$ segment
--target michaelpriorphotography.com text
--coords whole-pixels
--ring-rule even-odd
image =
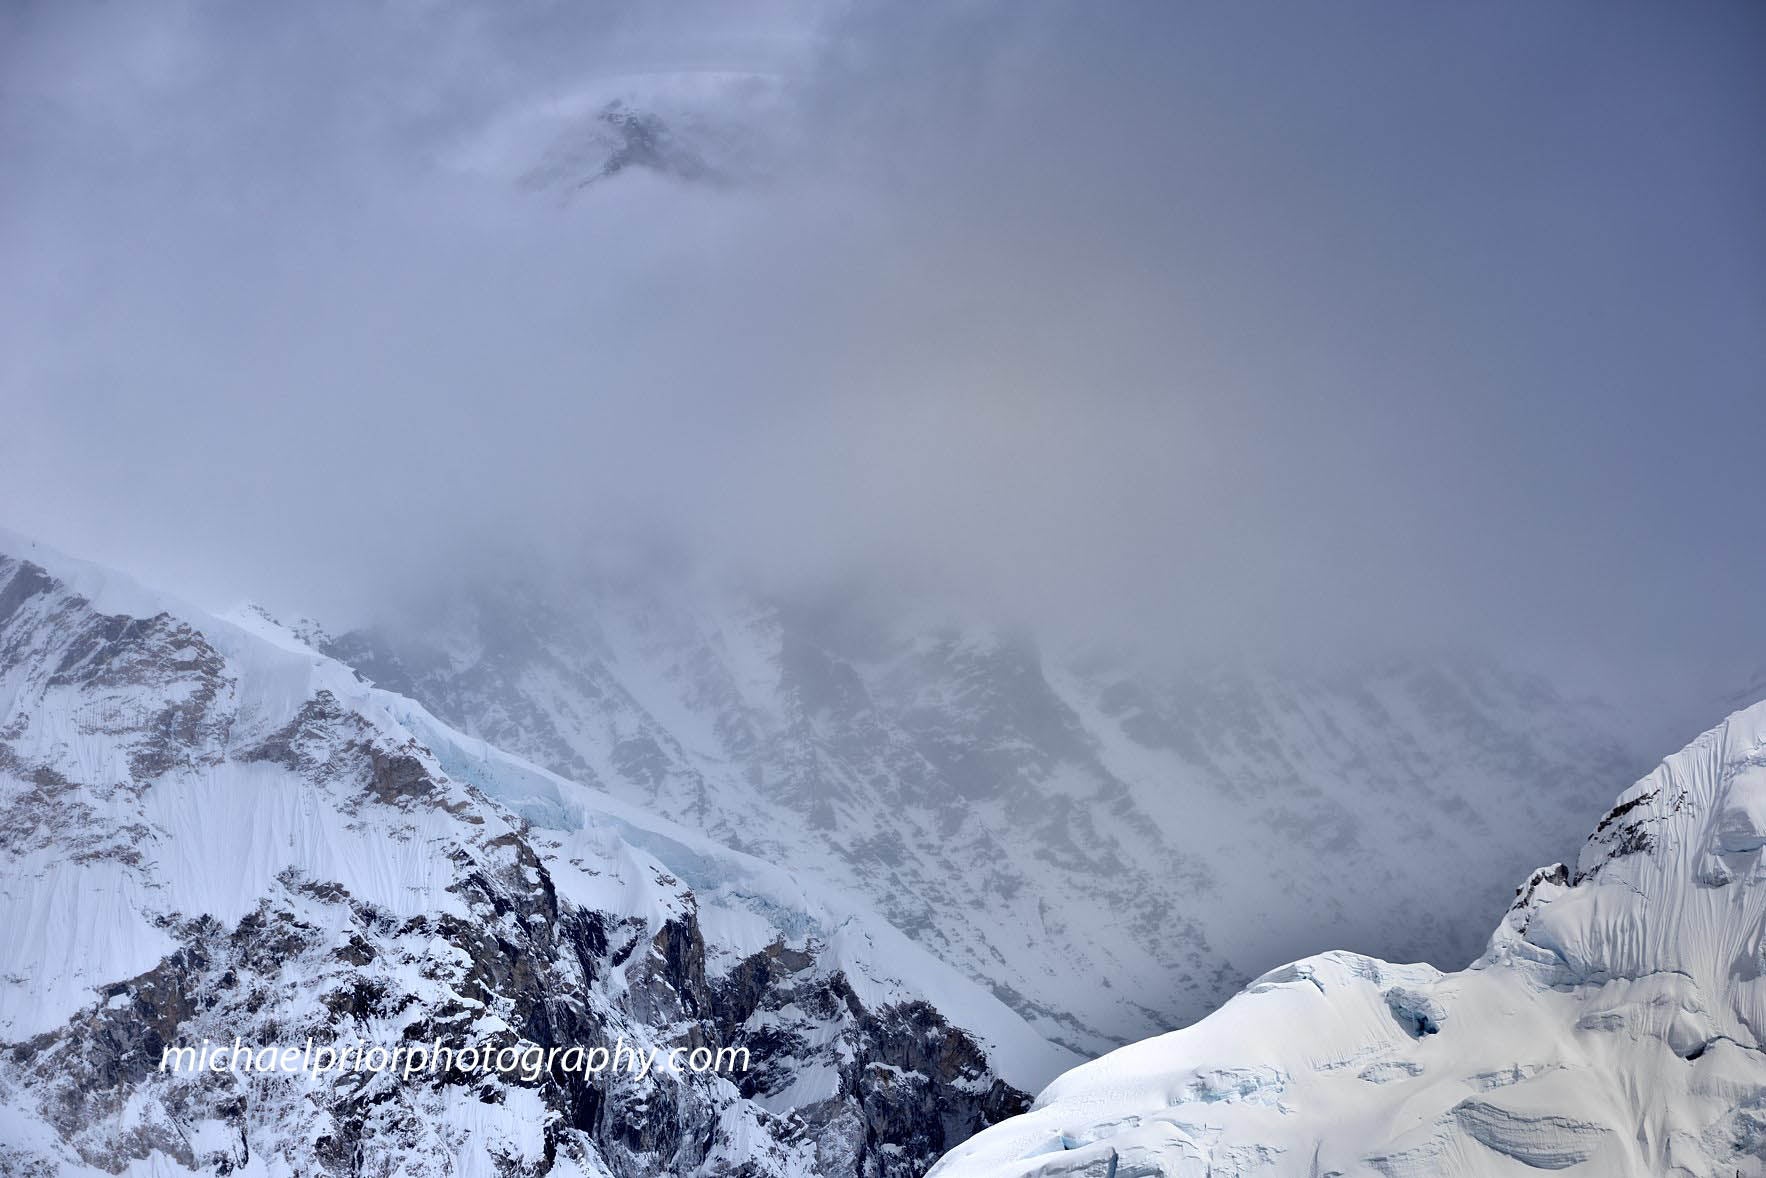
[[[613,1076],[640,1079],[652,1073],[737,1074],[748,1072],[750,1060],[748,1048],[696,1046],[646,1047],[627,1044],[621,1036],[612,1046],[542,1046],[534,1044],[481,1044],[454,1046],[437,1039],[429,1043],[370,1044],[363,1041],[316,1043],[310,1036],[299,1045],[253,1044],[236,1037],[229,1043],[204,1039],[197,1045],[168,1045],[162,1050],[158,1070],[168,1072],[338,1075],[389,1072],[404,1078],[495,1072],[513,1074],[532,1084],[547,1075]]]

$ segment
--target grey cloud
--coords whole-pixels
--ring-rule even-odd
[[[504,543],[570,548],[610,532],[679,550],[775,589],[852,583],[1075,633],[1215,648],[1466,641],[1603,675],[1719,680],[1766,646],[1753,606],[1766,561],[1749,534],[1766,408],[1766,259],[1762,13],[1752,6],[1101,6],[1052,4],[725,7],[398,4],[27,6],[7,16],[0,241],[13,276],[0,296],[0,500],[11,525],[218,596],[246,592],[347,614],[406,578],[444,576]],[[520,182],[551,165],[566,177],[607,164],[575,134],[633,94],[744,166],[633,166],[559,201]]]

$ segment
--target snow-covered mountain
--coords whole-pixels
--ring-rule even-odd
[[[1517,879],[1536,863],[1570,854],[1587,813],[1647,765],[1614,714],[1562,696],[1543,681],[1471,659],[1388,660],[1325,673],[1215,665],[1174,668],[1142,659],[1044,653],[1025,635],[888,621],[643,578],[566,585],[503,582],[460,591],[433,618],[314,640],[379,684],[419,700],[452,725],[746,851],[864,896],[897,927],[994,992],[1049,1037],[1089,1054],[1199,1018],[1264,968],[1341,942],[1387,956],[1457,967],[1475,956]]]
[[[1732,1178],[1766,1171],[1766,709],[1766,702],[1736,713],[1625,792],[1600,821],[1572,871],[1559,863],[1529,877],[1479,960],[1454,974],[1336,951],[1278,968],[1195,1026],[1124,1048],[1069,1072],[1039,1095],[1034,1111],[985,1132],[954,1151],[933,1172],[941,1178],[1291,1176],[1491,1178],[1550,1170],[1606,1178]]]
[[[1025,1094],[1074,1061],[987,993],[851,900],[453,730],[418,704],[376,687],[259,614],[225,622],[102,571],[0,534],[0,1174],[500,1174],[913,1175],[976,1128],[1026,1107]],[[266,1075],[159,1071],[165,1047],[234,1041],[264,1045],[457,1043],[523,1047],[749,1048],[750,1070],[585,1077],[560,1065],[531,1077],[513,1073]]]

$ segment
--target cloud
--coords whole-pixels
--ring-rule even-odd
[[[0,296],[0,500],[12,525],[174,581],[348,612],[405,578],[446,576],[510,542],[565,548],[607,534],[644,537],[773,588],[859,584],[1077,634],[1283,650],[1459,640],[1625,674],[1703,673],[1766,637],[1749,612],[1766,560],[1746,536],[1766,407],[1766,286],[1760,13],[1747,9],[1122,7],[1036,5],[692,7],[406,4],[30,6],[12,13],[1,103],[0,245],[13,276]]]

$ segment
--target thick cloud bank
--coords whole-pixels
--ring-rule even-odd
[[[1723,678],[1722,652],[1766,649],[1742,619],[1766,568],[1750,529],[1766,415],[1763,13],[1754,5],[1240,6],[743,6],[23,4],[0,16],[0,254],[0,502],[11,525],[219,598],[247,592],[340,613],[510,544],[556,548],[611,534],[783,588],[865,585],[1086,633],[1297,649],[1376,640],[1495,643],[1591,671]]]

